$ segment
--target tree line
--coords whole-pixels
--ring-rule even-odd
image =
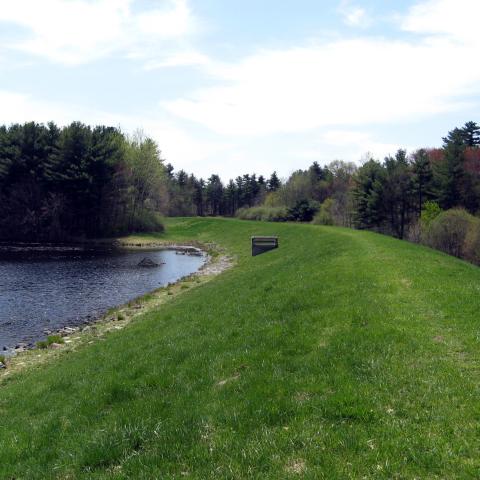
[[[423,148],[409,154],[403,148],[381,160],[369,158],[360,165],[336,160],[322,168],[316,161],[307,170],[297,170],[273,192],[267,193],[262,204],[253,209],[245,209],[239,212],[240,217],[277,220],[312,220],[316,223],[346,226],[362,229],[369,229],[403,238],[414,235],[426,203],[435,203],[440,211],[461,207],[474,216],[480,211],[480,127],[474,122],[467,122],[463,127],[452,129],[443,140],[442,148],[427,149]],[[305,214],[296,217],[292,214],[301,208]]]
[[[92,127],[76,122],[62,128],[51,122],[46,125],[30,122],[20,125],[0,126],[0,239],[6,240],[53,241],[115,235],[138,230],[162,228],[156,213],[161,210],[165,187],[165,167],[157,145],[153,140],[139,133],[129,137],[116,128],[103,126]]]
[[[175,171],[173,166],[162,158],[159,147],[153,140],[139,133],[129,137],[116,128],[103,126],[92,127],[76,122],[60,129],[53,122],[45,125],[32,122],[0,127],[0,239],[53,240],[116,235],[136,231],[161,229],[160,216],[236,216],[250,219],[280,221],[305,221],[373,230],[403,238],[415,238],[425,205],[437,204],[439,211],[460,207],[474,216],[480,209],[480,127],[473,121],[447,133],[442,148],[430,149],[423,148],[409,154],[403,149],[381,160],[369,158],[359,166],[354,163],[337,160],[323,166],[314,161],[309,168],[296,170],[287,179],[280,179],[275,171],[268,178],[254,173],[241,175],[224,183],[216,173],[205,180],[183,170]]]
[[[411,235],[411,230],[419,220],[426,202],[434,202],[442,210],[461,208],[472,214],[478,213],[480,208],[480,129],[475,122],[467,122],[463,127],[452,130],[443,139],[443,147],[439,149],[420,149],[407,156],[406,150],[400,150],[393,156],[386,157],[383,162],[371,159],[358,169],[352,193],[355,207],[354,215],[356,227],[368,228],[391,234],[400,238]]]

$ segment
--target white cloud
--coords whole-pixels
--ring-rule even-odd
[[[397,21],[397,27],[407,33],[402,40],[364,36],[306,44],[281,50],[265,49],[237,61],[224,63],[215,61],[193,48],[189,38],[195,32],[196,22],[186,0],[163,0],[160,7],[138,13],[132,0],[71,0],[67,2],[56,0],[5,0],[0,11],[0,20],[24,26],[28,36],[8,47],[23,50],[57,62],[79,65],[114,53],[141,60],[146,70],[194,65],[208,72],[211,87],[194,90],[172,101],[163,101],[156,113],[127,116],[37,100],[31,96],[0,91],[0,123],[54,120],[61,125],[78,119],[90,124],[101,123],[118,125],[130,132],[139,127],[157,140],[165,155],[174,165],[204,176],[218,171],[224,179],[248,171],[268,174],[275,169],[283,175],[312,161],[328,162],[335,158],[357,161],[368,150],[379,158],[395,152],[400,146],[369,133],[373,124],[393,125],[463,108],[466,95],[480,94],[480,64],[475,61],[480,43],[475,23],[480,16],[480,2],[461,0],[437,0],[418,3]],[[349,4],[351,17],[344,16],[345,22],[361,27],[369,19]],[[192,121],[211,130],[209,134],[193,125]]]
[[[402,26],[404,30],[421,34],[431,34],[443,37],[447,36],[450,41],[453,40],[461,41],[467,47],[480,46],[480,38],[478,34],[478,20],[480,17],[480,3],[476,0],[428,0],[430,1],[419,2],[411,8],[407,16],[403,19]]]
[[[16,93],[8,91],[0,90],[0,105],[2,106],[0,110],[0,124],[22,123],[30,121],[45,122],[53,120],[61,124],[65,124],[81,117],[76,116],[81,112],[73,106],[65,106],[60,104],[33,99],[31,95]]]
[[[371,20],[365,9],[361,7],[354,5],[348,0],[345,0],[341,2],[339,9],[339,13],[342,15],[344,23],[349,26],[356,27],[366,27],[371,24]]]
[[[0,12],[0,21],[15,24],[26,29],[26,35],[22,40],[8,44],[7,47],[43,57],[55,62],[72,65],[77,65],[101,58],[116,52],[133,56],[145,56],[145,52],[155,51],[167,42],[186,37],[195,30],[195,21],[186,0],[165,0],[162,7],[134,13],[134,0],[41,0],[3,0]]]
[[[296,132],[325,127],[336,127],[400,121],[425,117],[462,108],[461,96],[480,92],[480,63],[474,61],[478,51],[478,38],[461,34],[461,20],[467,16],[480,19],[480,2],[468,2],[472,8],[451,8],[453,1],[440,0],[415,6],[398,26],[420,33],[424,30],[429,35],[409,40],[398,41],[382,38],[360,38],[334,41],[285,50],[263,50],[234,64],[216,64],[205,67],[218,82],[215,86],[198,90],[189,95],[161,105],[177,116],[199,123],[220,134],[239,135],[264,135],[277,133]],[[439,24],[428,20],[432,14]],[[451,38],[454,33],[462,42]],[[450,24],[443,16],[450,17]]]
[[[212,157],[221,158],[226,151],[233,150],[232,144],[224,140],[207,140],[201,135],[195,135],[174,122],[145,115],[140,116],[119,114],[95,110],[78,105],[36,100],[30,95],[0,90],[0,124],[22,123],[32,121],[43,123],[53,121],[60,126],[66,125],[74,121],[80,121],[92,125],[110,125],[120,127],[125,133],[131,133],[139,129],[156,141],[167,161],[173,163],[176,169],[184,168],[199,175],[206,176],[213,172],[212,168],[221,167],[221,164],[216,165],[209,163]]]
[[[372,154],[374,158],[382,159],[386,156],[395,154],[400,148],[410,150],[414,149],[405,145],[401,145],[394,143],[388,143],[380,141],[374,137],[371,133],[362,131],[338,130],[331,130],[324,133],[320,136],[320,141],[323,146],[336,147],[340,146],[343,150],[340,154],[345,160],[356,161],[360,160],[359,153],[364,154],[368,152]]]
[[[175,67],[194,66],[206,66],[211,64],[212,60],[207,56],[199,52],[192,50],[186,50],[184,51],[177,52],[160,59],[154,59],[150,60],[145,63],[144,69],[148,71],[163,68]]]

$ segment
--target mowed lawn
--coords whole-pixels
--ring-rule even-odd
[[[199,287],[188,289],[172,301],[121,330],[48,364],[14,376],[0,387],[0,479],[165,479],[312,478],[458,479],[480,478],[480,269],[438,252],[370,232],[306,225],[261,223],[222,219],[169,219],[165,240],[215,242],[238,259],[235,267]],[[249,255],[251,234],[279,234],[280,249],[253,258]]]

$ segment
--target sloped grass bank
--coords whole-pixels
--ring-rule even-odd
[[[0,478],[112,478],[119,479],[144,478],[474,478],[480,476],[479,419],[480,269],[441,253],[373,233],[306,225],[274,224],[218,219],[170,219],[162,239],[182,242],[190,240],[218,243],[237,258],[237,265],[210,282],[189,291],[126,327],[51,364],[13,376],[0,389]],[[249,254],[250,234],[279,234],[280,249],[252,258]]]

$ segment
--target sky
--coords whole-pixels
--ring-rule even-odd
[[[400,148],[436,147],[449,130],[470,120],[479,121],[480,75],[478,21],[480,14],[480,1],[472,0],[94,0],[0,0],[0,123],[55,121],[59,126],[78,120],[91,125],[102,124],[117,126],[130,135],[138,129],[156,140],[166,161],[204,178],[215,172],[225,180],[247,172],[268,175],[275,170],[282,178],[316,161],[323,165],[337,159],[359,163],[370,156],[380,159]]]

